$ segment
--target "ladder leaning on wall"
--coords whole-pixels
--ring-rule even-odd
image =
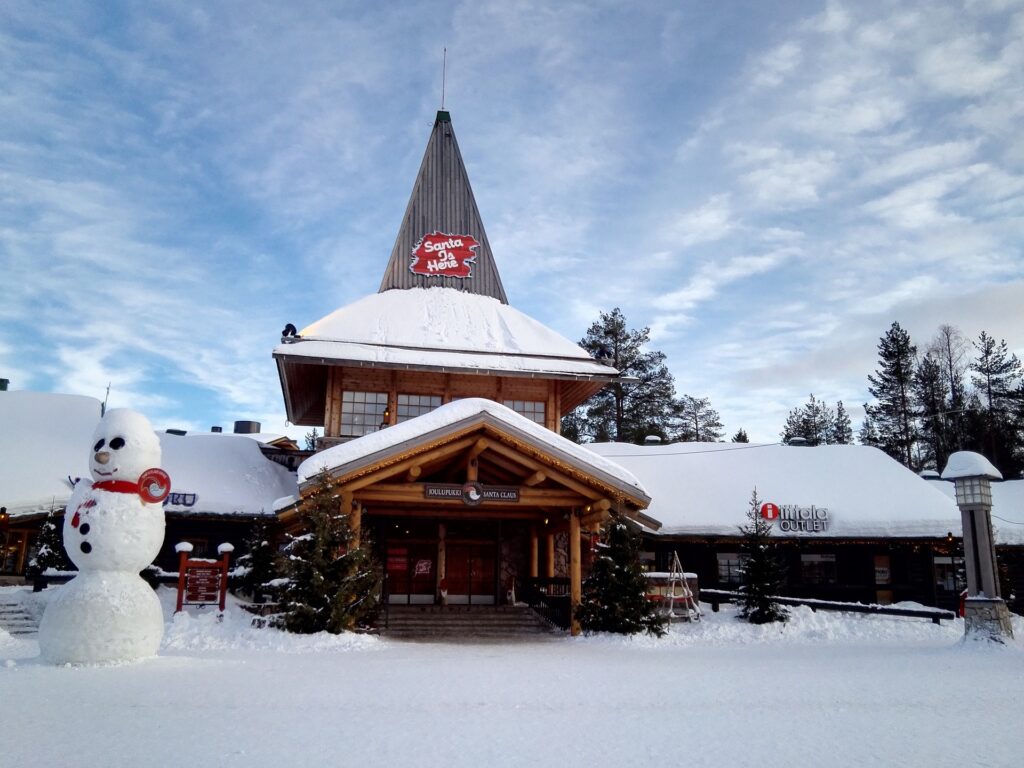
[[[682,567],[677,551],[673,550],[668,582],[668,620],[699,621],[701,617],[701,611],[698,603],[687,581],[685,572]],[[680,613],[676,612],[677,605],[682,609]]]

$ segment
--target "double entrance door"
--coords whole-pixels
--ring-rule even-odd
[[[497,567],[495,542],[469,542],[447,541],[445,548],[445,569],[443,586],[447,588],[447,603],[459,605],[494,605],[497,588]],[[433,604],[439,597],[440,588],[438,572],[439,554],[438,542],[396,542],[388,544],[386,551],[386,565],[388,584],[388,599],[391,604]]]
[[[496,583],[496,568],[495,547],[494,543],[463,543],[449,542],[447,546],[446,561],[446,580],[448,588],[448,604],[494,605],[495,601]]]

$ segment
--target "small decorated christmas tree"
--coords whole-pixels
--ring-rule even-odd
[[[761,504],[755,488],[752,494],[749,508],[746,514],[749,523],[738,528],[744,538],[742,549],[745,554],[743,569],[743,597],[740,616],[751,623],[760,624],[775,622],[785,622],[788,618],[788,612],[772,598],[779,594],[784,583],[785,571],[775,551],[775,545],[770,536],[771,524],[761,514]]]
[[[582,586],[582,600],[577,615],[583,630],[590,632],[609,632],[623,634],[635,634],[641,632],[658,635],[664,634],[666,618],[658,613],[652,603],[647,599],[648,581],[641,568],[639,558],[640,536],[626,523],[620,520],[613,520],[605,529],[591,573]]]
[[[379,608],[381,576],[379,567],[370,551],[369,543],[364,536],[358,547],[349,521],[349,510],[341,510],[341,498],[324,474],[319,478],[316,490],[304,501],[301,515],[303,534],[290,537],[285,549],[287,583],[284,587],[281,601],[282,613],[277,624],[292,632],[307,633],[326,631],[333,633],[369,627],[376,618]]]
[[[47,569],[64,570],[69,568],[70,564],[64,552],[62,529],[64,520],[51,509],[41,528],[37,541],[37,548],[26,569],[26,576],[35,582],[37,591],[45,586],[41,576]]]
[[[269,523],[264,519],[257,519],[253,524],[246,543],[248,551],[237,560],[239,568],[244,570],[239,581],[239,591],[251,598],[256,603],[263,603],[268,595],[274,590],[268,583],[278,577],[281,564]]]

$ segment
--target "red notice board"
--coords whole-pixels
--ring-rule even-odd
[[[176,549],[179,553],[179,574],[176,612],[180,612],[184,605],[202,605],[217,604],[222,612],[225,608],[230,553],[234,550],[230,544],[222,544],[217,550],[222,556],[220,560],[190,559],[189,555],[193,548],[189,543],[184,542],[177,545]]]

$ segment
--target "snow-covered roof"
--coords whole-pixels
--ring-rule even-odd
[[[71,479],[90,478],[88,462],[93,432],[101,417],[101,401],[85,396],[17,391],[0,393],[0,449],[5,460],[0,463],[0,504],[16,517],[65,507],[72,493]],[[162,448],[162,466],[172,479],[172,494],[164,508],[170,512],[202,514],[272,514],[276,499],[297,494],[295,475],[263,456],[258,442],[242,435],[209,433],[182,436],[157,432]]]
[[[948,496],[935,487],[939,483],[922,479],[876,448],[849,445],[807,446],[683,443],[655,446],[638,446],[618,443],[590,444],[589,449],[623,465],[641,480],[653,499],[647,514],[664,522],[660,534],[737,535],[737,526],[744,524],[752,492],[756,488],[761,502],[827,509],[828,523],[822,531],[784,534],[804,537],[897,536],[944,536],[950,531],[960,535],[960,512]]]
[[[181,436],[163,433],[159,435],[163,452],[162,465],[171,477],[171,495],[165,505],[166,512],[224,515],[273,515],[276,499],[297,493],[295,476],[285,468],[264,456],[257,442],[244,435],[208,433]]]
[[[516,309],[493,298],[444,287],[390,290],[368,296],[337,310],[302,330],[297,341],[276,346],[274,355],[402,366],[552,374],[556,375],[614,377],[618,371],[595,361],[578,345]]]
[[[330,448],[314,455],[302,463],[297,470],[299,483],[307,482],[324,470],[333,471],[361,461],[371,461],[399,446],[411,446],[423,441],[428,441],[452,427],[471,423],[479,417],[486,416],[511,431],[517,432],[574,464],[583,467],[599,478],[630,491],[635,496],[646,497],[646,490],[637,477],[621,465],[550,431],[501,404],[482,398],[468,398],[448,403],[426,414]]]
[[[100,418],[101,404],[99,400],[86,396],[18,391],[0,392],[0,477],[0,506],[6,506],[12,517],[63,507],[70,497],[72,489],[67,477],[89,476],[88,451],[92,443],[92,434]]]
[[[990,461],[980,454],[969,451],[959,451],[950,455],[941,476],[942,480],[953,480],[970,477],[984,477],[1001,480],[1003,475],[992,465]]]

